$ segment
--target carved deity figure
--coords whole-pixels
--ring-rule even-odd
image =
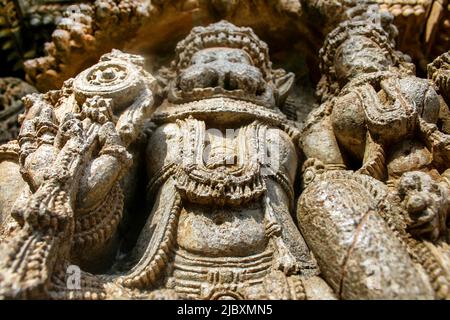
[[[428,65],[428,77],[436,86],[441,96],[440,103],[440,111],[439,122],[438,124],[443,132],[450,134],[450,111],[448,106],[450,105],[450,50],[435,59],[432,63]]]
[[[204,27],[196,27],[176,47],[174,60],[154,77],[144,69],[144,58],[115,50],[101,57],[100,62],[64,83],[62,89],[25,97],[26,112],[18,139],[0,148],[0,174],[0,187],[9,193],[0,199],[0,298],[104,299],[123,298],[177,299],[276,299],[449,298],[448,200],[448,139],[438,126],[439,96],[428,82],[415,77],[401,54],[396,52],[391,37],[395,35],[387,16],[373,22],[371,16],[344,22],[327,37],[321,57],[324,79],[321,83],[323,104],[312,113],[302,132],[280,111],[294,82],[293,74],[272,67],[267,46],[250,28],[238,27],[223,21]],[[303,154],[302,195],[296,181]]]
[[[159,82],[144,70],[142,58],[116,51],[102,57],[100,62],[67,82],[61,90],[27,97],[27,113],[18,141],[6,144],[4,167],[16,172],[16,200],[2,213],[5,247],[2,251],[0,283],[3,297],[104,298],[129,297],[149,298],[250,299],[278,299],[335,298],[332,290],[318,275],[317,266],[293,219],[295,200],[294,183],[299,160],[298,131],[279,109],[293,83],[293,74],[272,69],[267,46],[248,28],[239,28],[225,21],[205,27],[197,27],[176,47],[176,57],[169,68],[161,70]],[[128,203],[136,200],[134,187],[144,166],[149,178],[146,191],[145,222],[131,250],[117,257],[105,273],[97,272],[117,250],[117,227],[120,221],[138,213],[129,211],[143,209]],[[67,268],[76,263],[81,266],[81,290],[66,289]]]
[[[369,16],[363,14],[341,24],[329,34],[321,51],[321,68],[324,75],[318,89],[324,103],[310,114],[301,137],[301,146],[307,158],[303,168],[304,191],[299,202],[298,213],[299,226],[328,283],[344,298],[355,298],[356,291],[368,298],[419,298],[449,298],[449,189],[450,136],[441,131],[438,126],[440,113],[440,99],[433,86],[428,80],[415,77],[412,66],[403,54],[395,50],[394,38],[396,30],[391,27],[391,16],[382,14]]]

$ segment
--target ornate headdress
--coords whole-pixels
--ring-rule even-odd
[[[154,115],[152,119],[170,119],[191,114],[226,112],[241,113],[243,117],[245,114],[278,122],[282,122],[285,116],[276,106],[282,105],[294,80],[294,75],[281,69],[273,70],[271,63],[267,44],[258,38],[251,28],[236,26],[226,21],[221,21],[205,27],[201,26],[193,28],[186,38],[178,43],[175,50],[175,58],[171,63],[169,68],[161,68],[158,73],[160,82],[167,91],[170,102],[176,102],[176,108],[163,104]],[[251,59],[253,65],[260,70],[264,80],[267,84],[266,89],[261,95],[255,96],[247,94],[244,90],[234,90],[221,96],[220,88],[203,88],[189,92],[182,92],[175,84],[175,79],[180,72],[191,66],[193,56],[198,52],[204,49],[222,47],[238,49],[245,51]],[[207,106],[200,102],[204,96],[210,99]],[[226,101],[219,99],[211,100],[212,97],[229,99]],[[239,103],[233,102],[234,99],[239,99]],[[185,104],[181,107],[177,104]]]
[[[320,51],[320,67],[323,77],[320,86],[336,86],[337,79],[334,61],[337,50],[347,40],[354,36],[363,36],[368,38],[377,44],[381,49],[386,57],[390,58],[394,66],[398,66],[405,63],[410,59],[407,55],[395,50],[395,39],[398,34],[396,27],[392,23],[393,18],[391,14],[387,12],[380,12],[378,8],[374,9],[370,6],[362,12],[356,12],[355,15],[348,20],[341,22],[333,31],[328,34]],[[319,91],[324,91],[328,93],[332,93],[334,89],[330,88],[326,89],[322,87]],[[319,92],[319,94],[326,94],[323,92]]]

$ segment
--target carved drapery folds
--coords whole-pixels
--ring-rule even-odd
[[[428,80],[416,77],[414,63],[395,45],[398,32],[391,15],[376,5],[318,1],[279,1],[264,3],[212,1],[206,10],[202,1],[170,2],[98,1],[93,4],[76,6],[62,18],[44,57],[27,62],[28,78],[42,89],[60,87],[42,94],[32,93],[23,99],[24,108],[18,138],[0,146],[0,191],[0,232],[0,298],[105,299],[127,298],[170,299],[450,299],[450,196],[449,73],[448,52],[428,66]],[[238,20],[243,16],[235,10],[270,9],[288,17],[319,16],[326,17],[317,32],[327,34],[317,56],[321,78],[316,87],[317,100],[295,78],[288,66],[293,65],[297,74],[314,70],[284,61],[289,55],[279,50],[275,55],[284,67],[275,69],[269,47],[251,27],[240,27],[224,20],[191,28],[175,47],[172,61],[156,62],[154,50],[145,58],[112,48],[113,42],[121,49],[130,43],[122,37],[125,31],[138,44],[147,26],[164,29],[152,20],[158,16],[168,22],[171,10],[196,13],[210,23],[204,12],[211,9]],[[312,46],[301,52],[305,64],[317,43],[306,37]],[[312,110],[304,120],[302,106]],[[333,9],[340,14],[328,16]],[[304,21],[296,26],[309,26]]]

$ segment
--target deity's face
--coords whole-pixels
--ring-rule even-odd
[[[368,73],[387,70],[389,66],[393,64],[391,60],[382,49],[375,42],[368,38],[363,36],[352,36],[340,46],[336,52],[335,59],[336,73],[339,81],[345,81],[363,73]]]
[[[231,95],[239,91],[252,96],[258,97],[263,95],[267,95],[268,87],[266,82],[260,69],[254,66],[250,57],[244,50],[222,47],[216,47],[201,50],[193,56],[189,67],[180,72],[177,79],[177,88],[184,92],[190,92],[208,88],[215,88],[214,93],[219,94]]]

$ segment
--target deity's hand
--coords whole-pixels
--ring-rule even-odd
[[[124,172],[131,164],[131,156],[127,151],[115,125],[110,99],[106,99],[98,97],[94,97],[86,101],[83,105],[81,115],[83,119],[83,126],[85,130],[97,133],[97,144],[80,182],[79,191],[77,197],[77,207],[83,209],[88,208],[96,204],[103,199],[117,181],[122,177]]]
[[[278,255],[275,262],[275,267],[276,269],[282,271],[284,274],[289,275],[296,274],[301,271],[301,267],[298,262],[295,258],[288,250],[282,249],[283,250],[279,250]]]
[[[446,224],[449,208],[449,191],[448,187],[433,180],[428,174],[421,172],[407,172],[400,178],[398,186],[398,191],[404,207],[408,215],[407,219],[408,225],[408,230],[413,236],[425,238],[434,241],[445,235],[446,229]]]
[[[302,170],[302,188],[305,188],[314,181],[315,181],[317,177],[328,171],[337,170],[346,170],[345,166],[340,164],[325,164],[320,160],[316,158],[309,158],[303,163]]]

